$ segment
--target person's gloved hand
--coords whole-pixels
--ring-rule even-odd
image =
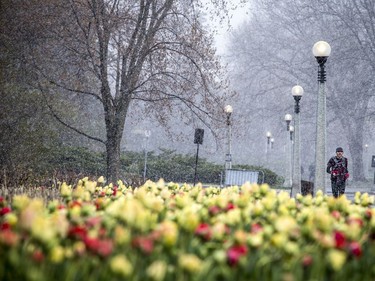
[[[345,176],[345,180],[349,178],[349,173],[346,173]]]
[[[337,171],[332,171],[332,176],[335,177],[338,175]]]

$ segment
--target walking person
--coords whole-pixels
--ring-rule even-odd
[[[348,159],[345,157],[343,157],[343,150],[340,146],[336,150],[336,156],[331,157],[327,164],[327,170],[326,168],[327,173],[331,174],[331,182],[332,192],[334,197],[337,198],[345,193],[346,180],[349,178],[348,165]]]

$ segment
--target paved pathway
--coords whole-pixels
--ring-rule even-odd
[[[345,194],[348,199],[352,201],[354,199],[355,193],[359,191],[359,192],[363,193],[367,192],[370,195],[374,195],[375,197],[375,185],[371,182],[362,183],[364,182],[358,182],[354,183],[349,181],[346,187]],[[326,187],[326,194],[330,196],[332,196],[332,192],[329,180]],[[286,189],[281,189],[277,191],[285,190]]]
[[[366,192],[370,195],[375,195],[375,186],[373,183],[365,182],[367,183],[359,182],[351,182],[349,181],[346,187],[345,193],[348,199],[353,200],[356,192],[366,193]],[[330,184],[328,185],[326,189],[327,194],[332,195],[332,192]]]

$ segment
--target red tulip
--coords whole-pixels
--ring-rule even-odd
[[[90,237],[85,237],[83,240],[85,244],[87,249],[94,252],[99,248],[100,244],[100,243],[99,239]]]
[[[2,223],[0,225],[0,230],[3,231],[10,230],[11,228],[10,224],[6,222]]]
[[[78,206],[76,207],[80,207],[83,205],[78,201],[73,201],[69,203],[69,207],[72,208]]]
[[[87,229],[85,227],[81,226],[71,226],[68,232],[68,236],[69,236],[83,240],[87,235]]]
[[[154,243],[152,239],[145,237],[137,237],[132,241],[132,245],[135,247],[139,248],[142,251],[147,254],[151,254],[154,248]]]
[[[32,255],[32,259],[37,262],[42,262],[44,259],[44,255],[42,251],[40,250],[35,250]]]
[[[241,257],[246,255],[248,251],[247,247],[244,245],[235,245],[228,249],[227,254],[227,260],[229,265],[231,266],[235,266],[238,264],[239,260]]]
[[[231,202],[229,202],[226,207],[226,209],[227,211],[233,209],[235,209],[235,205]]]
[[[362,254],[362,250],[361,246],[358,242],[354,241],[349,244],[349,249],[352,255],[356,257],[360,257]]]
[[[205,223],[201,223],[197,228],[196,227],[195,234],[201,237],[205,240],[210,240],[212,236],[212,231],[210,225]]]
[[[11,209],[8,207],[4,207],[0,209],[0,216],[2,216],[6,214],[11,212]]]
[[[346,239],[345,235],[341,232],[339,231],[335,231],[334,233],[335,245],[336,243],[335,247],[341,249],[345,247],[346,243]]]
[[[16,246],[18,243],[20,239],[19,235],[16,233],[10,230],[6,230],[1,232],[0,233],[0,244],[2,243],[11,247]]]
[[[313,259],[311,255],[305,255],[304,257],[303,255],[302,262],[303,266],[306,267],[310,266],[313,262]]]

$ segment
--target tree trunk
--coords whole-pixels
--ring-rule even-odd
[[[108,181],[113,183],[118,182],[116,181],[120,179],[120,148],[121,138],[122,134],[119,136],[115,130],[111,129],[109,129],[107,135],[106,150],[107,156],[106,154],[107,168],[107,177]]]
[[[351,161],[352,165],[352,171],[349,171],[351,176],[352,176],[353,181],[365,181],[364,167],[363,154],[363,137],[359,130],[357,132],[353,134],[354,133],[349,134],[348,139],[349,148],[351,157],[348,161]]]

